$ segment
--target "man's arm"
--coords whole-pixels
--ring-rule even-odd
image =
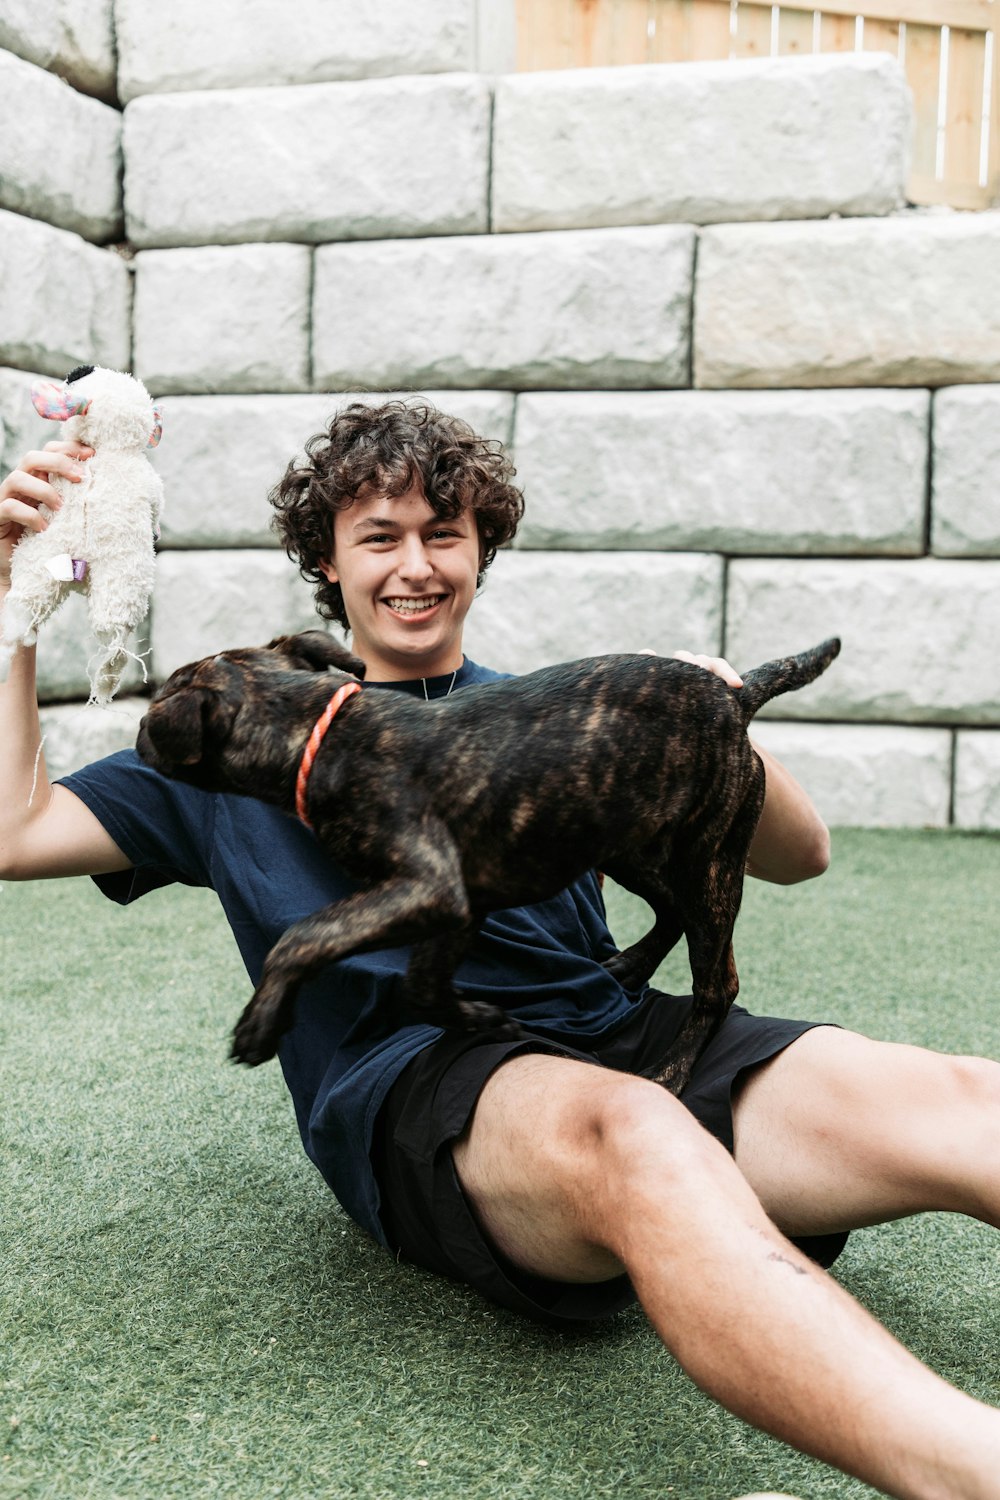
[[[828,829],[805,791],[784,766],[758,744],[754,747],[764,764],[766,776],[765,803],[751,846],[746,868],[748,874],[774,883],[790,884],[809,879],[824,873],[830,862],[830,842]]]
[[[751,846],[746,868],[748,874],[774,883],[793,884],[823,874],[829,865],[830,843],[828,830],[808,795],[787,769],[763,748],[755,744],[755,748],[764,764],[766,779],[765,803]],[[714,672],[733,688],[742,687],[742,679],[726,660],[682,651],[673,656]]]
[[[41,740],[37,702],[34,648],[17,648],[5,683],[0,684],[0,778],[5,792],[0,802],[0,878],[12,880],[110,872],[129,868],[130,863],[92,812],[70,790],[49,784]],[[44,530],[46,521],[37,508],[41,503],[56,510],[60,497],[48,482],[49,471],[79,478],[79,460],[92,451],[60,443],[42,452],[31,453],[0,485],[0,606],[10,586],[10,560],[15,546],[24,532]]]

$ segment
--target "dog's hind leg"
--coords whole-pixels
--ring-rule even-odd
[[[656,969],[682,936],[684,929],[676,909],[672,888],[666,872],[668,866],[660,851],[653,855],[648,847],[633,861],[616,860],[607,863],[606,873],[614,881],[642,899],[652,908],[655,918],[653,927],[631,946],[605,961],[604,967],[627,990],[636,991],[651,978]]]
[[[687,871],[690,882],[683,895],[678,891],[678,901],[687,937],[692,976],[693,1004],[688,1018],[655,1079],[677,1095],[689,1079],[695,1060],[727,1015],[740,989],[731,939],[740,907],[747,854],[763,802],[763,772],[752,783],[720,846],[706,851],[700,860],[688,853]]]

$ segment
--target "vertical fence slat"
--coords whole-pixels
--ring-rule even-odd
[[[914,178],[933,181],[935,174],[937,139],[940,61],[940,28],[907,24],[905,40],[905,72],[914,97],[915,120],[912,169]]]
[[[613,43],[613,61],[621,63],[642,63],[652,60],[649,31],[651,0],[618,0],[615,13]]]
[[[870,20],[866,18],[863,27],[863,47],[865,51],[886,51],[895,57],[899,57],[900,43],[900,23]]]
[[[651,11],[653,26],[650,38],[649,57],[651,62],[678,62],[690,60],[688,56],[687,15],[680,0],[652,0]]]
[[[987,203],[1000,208],[1000,24],[994,30],[992,36],[992,79],[990,117],[990,139],[988,169]]]
[[[949,36],[949,52],[945,144],[944,175],[947,179],[972,186],[979,186],[986,34],[952,29]]]
[[[722,3],[705,4],[703,0],[689,0],[689,8],[691,15],[691,61],[724,59],[729,57],[731,44],[730,23],[730,5]]]
[[[601,55],[602,50],[607,51],[610,41],[612,0],[572,0],[572,14],[571,47],[572,65],[576,67],[591,67]]]
[[[820,46],[822,52],[849,52],[855,50],[856,36],[856,26],[853,18],[839,16],[821,15],[820,32]]]
[[[811,55],[813,51],[813,16],[811,11],[791,10],[782,7],[779,13],[778,50],[780,55]]]
[[[730,51],[730,9],[728,4],[709,0],[653,0],[654,33],[651,44],[651,61],[693,61],[726,59]]]
[[[550,0],[544,5],[539,5],[536,0],[517,0],[516,16],[517,34],[517,65],[519,72],[570,66],[569,25],[569,0]]]
[[[732,53],[736,57],[765,57],[770,55],[771,47],[772,15],[772,5],[747,4],[740,0],[736,14],[736,30]]]

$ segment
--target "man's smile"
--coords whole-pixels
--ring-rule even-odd
[[[442,602],[447,596],[442,593],[419,596],[394,596],[384,598],[381,602],[397,614],[411,616],[428,612]]]

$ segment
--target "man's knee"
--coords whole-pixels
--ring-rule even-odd
[[[619,1254],[621,1247],[619,1231],[638,1215],[648,1214],[654,1202],[658,1211],[673,1204],[680,1220],[684,1207],[719,1170],[731,1171],[731,1157],[676,1098],[656,1084],[628,1075],[605,1075],[601,1086],[581,1102],[576,1124],[579,1145],[572,1182],[580,1201],[603,1231],[602,1243]]]
[[[482,1094],[470,1131],[453,1148],[460,1180],[484,1227],[508,1257],[534,1272],[564,1279],[597,1279],[620,1271],[619,1243],[622,1227],[636,1215],[694,1195],[717,1157],[730,1158],[675,1098],[653,1082],[568,1060],[529,1054],[499,1068]]]

